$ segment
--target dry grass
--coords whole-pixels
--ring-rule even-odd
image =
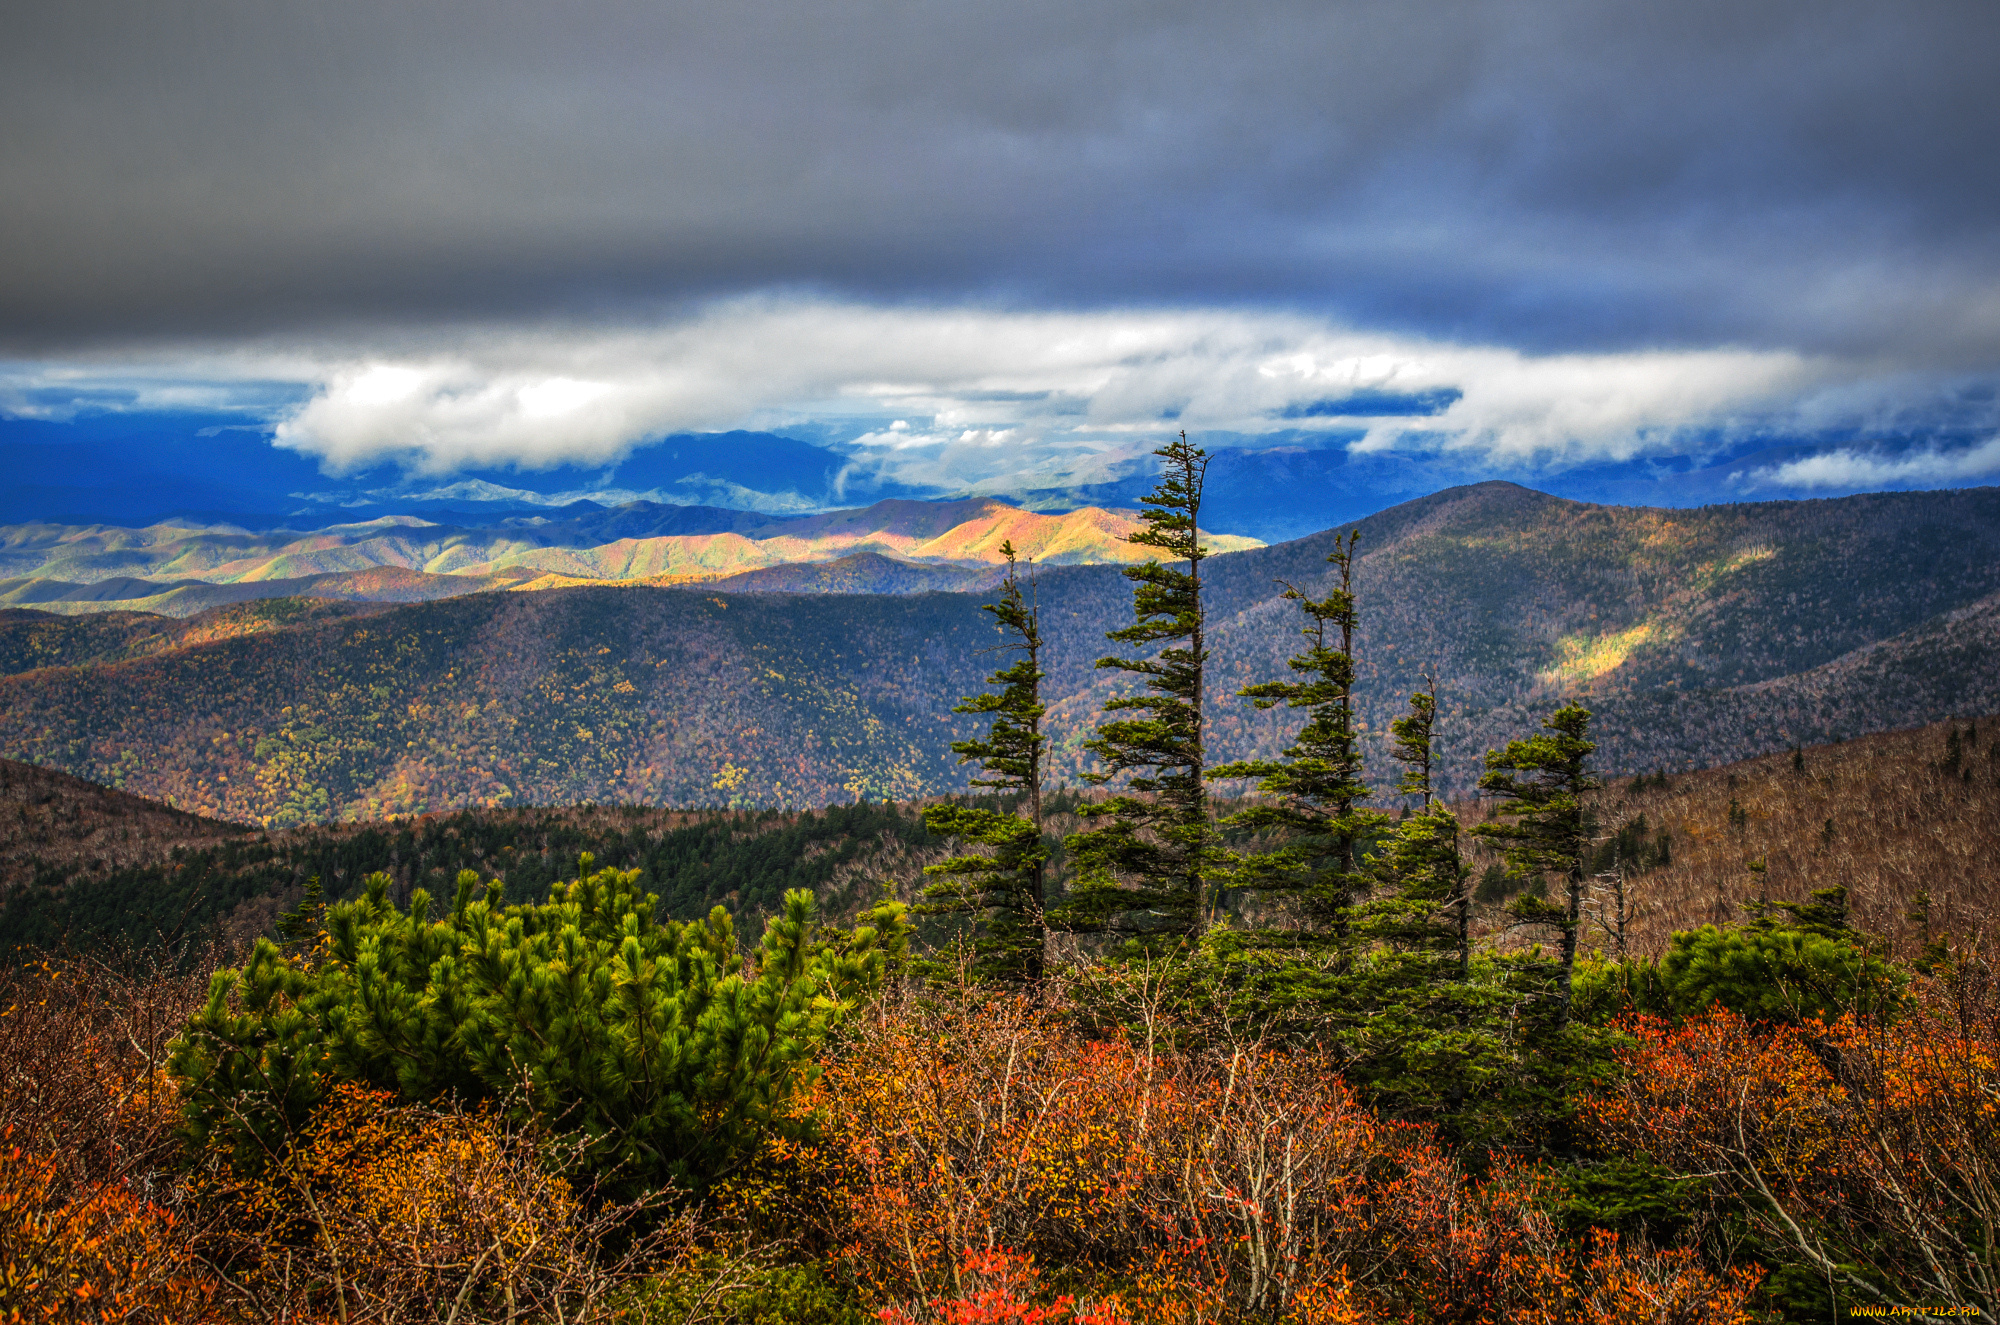
[[[1636,910],[1629,934],[1636,953],[1658,954],[1675,930],[1744,919],[1742,903],[1762,893],[1775,901],[1803,901],[1814,889],[1845,886],[1856,926],[1888,939],[1897,955],[1909,957],[1926,941],[1922,926],[1908,916],[1920,894],[1929,894],[1931,934],[1973,946],[1994,937],[2000,913],[2000,717],[1983,718],[1880,734],[1802,751],[1802,771],[1788,752],[1673,777],[1668,788],[1633,789],[1632,779],[1620,779],[1600,795],[1601,822],[1608,833],[1642,813],[1654,834],[1663,826],[1672,834],[1672,863],[1638,875],[1629,886]],[[1956,774],[1943,768],[1949,735],[1956,728],[1965,748]],[[1458,806],[1468,825],[1487,813],[1477,802]],[[1756,860],[1767,865],[1761,881],[1749,866]],[[1741,819],[1732,823],[1731,802],[1741,809]]]

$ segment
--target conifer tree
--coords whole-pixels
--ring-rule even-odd
[[[1039,697],[1041,641],[1037,608],[1024,596],[1017,574],[1017,554],[1008,540],[1000,548],[1008,566],[998,602],[985,605],[1009,640],[1000,647],[1021,656],[989,678],[1001,691],[966,697],[953,712],[993,715],[987,738],[952,743],[962,762],[977,761],[988,776],[972,778],[971,785],[1018,796],[1028,813],[953,804],[931,805],[923,814],[928,831],[990,847],[990,854],[958,855],[926,869],[939,880],[925,889],[920,913],[973,912],[976,919],[973,972],[984,978],[1033,983],[1042,978],[1045,952],[1044,871],[1049,854],[1042,841],[1042,770],[1047,739],[1039,728],[1045,708]]]
[[[1573,702],[1555,711],[1543,724],[1544,732],[1508,743],[1503,751],[1489,751],[1479,789],[1498,800],[1499,815],[1516,822],[1489,821],[1474,828],[1473,834],[1499,843],[1513,879],[1531,880],[1552,877],[1561,881],[1563,902],[1554,903],[1530,891],[1516,897],[1509,908],[1517,923],[1554,930],[1559,940],[1558,1019],[1566,1021],[1571,1003],[1584,889],[1593,846],[1591,816],[1585,797],[1603,784],[1587,767],[1596,746],[1589,738],[1590,711]]]
[[[1470,868],[1462,859],[1458,819],[1435,794],[1432,779],[1436,714],[1435,682],[1428,682],[1429,688],[1412,694],[1408,714],[1391,722],[1394,755],[1405,767],[1397,791],[1418,798],[1418,809],[1400,822],[1385,844],[1376,865],[1384,893],[1369,903],[1362,921],[1365,935],[1400,951],[1448,962],[1452,979],[1466,981],[1470,971]]]
[[[1388,816],[1359,807],[1371,792],[1363,777],[1353,697],[1353,635],[1357,622],[1353,583],[1353,559],[1359,531],[1337,536],[1328,561],[1338,569],[1338,586],[1318,600],[1287,584],[1283,597],[1297,603],[1309,622],[1301,629],[1309,646],[1288,660],[1294,679],[1252,685],[1238,692],[1263,710],[1282,704],[1308,713],[1298,735],[1279,760],[1242,760],[1211,770],[1212,779],[1257,779],[1257,790],[1274,801],[1229,815],[1227,825],[1276,834],[1275,847],[1243,856],[1229,873],[1231,890],[1268,895],[1285,903],[1299,929],[1284,935],[1287,942],[1336,953],[1350,946],[1349,910],[1374,881],[1360,858],[1365,842],[1384,828]]]
[[[275,924],[281,942],[285,947],[296,950],[307,946],[317,938],[325,909],[323,890],[319,875],[312,875],[307,882],[302,899],[297,908],[279,914]]]
[[[1200,566],[1207,555],[1196,529],[1208,456],[1182,435],[1154,453],[1165,461],[1162,480],[1143,501],[1144,528],[1127,536],[1130,542],[1159,550],[1186,569],[1156,559],[1123,571],[1134,584],[1134,625],[1106,634],[1114,642],[1140,646],[1164,645],[1153,657],[1104,657],[1095,666],[1141,675],[1149,693],[1108,701],[1106,712],[1144,715],[1108,718],[1086,747],[1102,761],[1103,771],[1085,776],[1098,785],[1129,774],[1128,791],[1080,809],[1083,816],[1104,821],[1102,827],[1074,834],[1066,844],[1075,861],[1076,882],[1062,911],[1065,926],[1082,931],[1125,931],[1191,940],[1202,932],[1215,901],[1209,894],[1215,846],[1204,781],[1203,676],[1206,657]]]

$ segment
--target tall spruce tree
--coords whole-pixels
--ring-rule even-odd
[[[1536,1095],[1537,1070],[1527,1067],[1512,1031],[1510,1008],[1518,1001],[1511,970],[1488,954],[1475,961],[1470,938],[1471,870],[1462,857],[1458,819],[1435,793],[1436,685],[1426,677],[1426,688],[1412,694],[1407,714],[1391,722],[1392,752],[1405,769],[1397,791],[1418,801],[1378,846],[1371,862],[1378,885],[1374,894],[1352,911],[1360,955],[1340,986],[1341,1005],[1329,1020],[1329,1035],[1347,1061],[1342,1073],[1369,1104],[1389,1117],[1435,1124],[1454,1140],[1483,1147],[1503,1140],[1511,1130],[1514,1107]]]
[[[1589,738],[1590,710],[1572,702],[1555,711],[1543,724],[1544,732],[1508,743],[1503,751],[1489,751],[1479,789],[1498,800],[1498,815],[1513,822],[1490,821],[1474,827],[1473,834],[1500,844],[1510,877],[1519,880],[1559,879],[1563,898],[1559,904],[1530,891],[1515,897],[1509,908],[1517,923],[1555,931],[1559,941],[1559,966],[1556,994],[1559,1020],[1567,1021],[1571,1000],[1584,890],[1594,847],[1592,817],[1586,796],[1603,784],[1587,767],[1596,746]]]
[[[1412,694],[1408,713],[1391,724],[1394,757],[1405,766],[1397,791],[1418,799],[1418,808],[1395,827],[1378,856],[1375,870],[1382,884],[1382,894],[1370,901],[1360,921],[1364,936],[1400,951],[1447,964],[1453,980],[1467,980],[1471,962],[1470,923],[1471,901],[1470,868],[1462,859],[1458,818],[1435,794],[1432,778],[1436,716],[1436,683],[1427,679],[1427,689]]]
[[[971,778],[971,785],[1017,797],[1027,812],[946,803],[927,807],[922,818],[930,832],[987,846],[991,854],[958,855],[926,869],[939,880],[925,889],[920,913],[971,912],[975,917],[973,972],[983,978],[1029,983],[1041,980],[1045,961],[1044,872],[1049,854],[1042,840],[1043,755],[1048,741],[1039,728],[1045,709],[1039,697],[1041,640],[1037,607],[1028,601],[1017,576],[1017,553],[1008,540],[1000,548],[1008,566],[998,602],[985,605],[1007,639],[1000,647],[1021,656],[989,678],[1001,691],[966,697],[953,712],[993,716],[987,738],[952,743],[962,762],[978,762],[987,776]]]
[[[1100,785],[1127,774],[1129,790],[1079,810],[1104,826],[1071,835],[1066,844],[1075,863],[1076,880],[1063,908],[1064,926],[1080,931],[1113,931],[1188,941],[1200,935],[1214,907],[1210,876],[1215,854],[1214,829],[1208,815],[1203,737],[1204,620],[1199,566],[1209,553],[1200,546],[1197,524],[1208,457],[1182,435],[1154,453],[1165,461],[1160,482],[1143,501],[1144,528],[1127,536],[1130,542],[1159,550],[1184,568],[1156,559],[1122,572],[1134,583],[1134,625],[1106,634],[1113,642],[1141,646],[1164,645],[1149,658],[1101,657],[1095,666],[1142,676],[1147,693],[1107,702],[1106,712],[1144,715],[1106,720],[1086,747],[1101,760],[1103,771],[1085,776]]]
[[[1237,761],[1211,770],[1211,779],[1257,779],[1257,790],[1272,801],[1228,816],[1226,825],[1273,835],[1275,846],[1241,856],[1229,874],[1230,890],[1271,897],[1288,913],[1292,928],[1262,938],[1336,954],[1351,945],[1350,909],[1374,881],[1361,857],[1366,842],[1385,828],[1388,816],[1360,807],[1371,791],[1364,779],[1353,697],[1353,637],[1357,622],[1352,570],[1359,531],[1337,536],[1328,560],[1338,571],[1338,583],[1327,597],[1316,599],[1288,584],[1283,597],[1297,603],[1308,622],[1301,630],[1309,646],[1288,660],[1294,679],[1252,685],[1238,692],[1265,711],[1280,704],[1307,712],[1299,734],[1279,759]]]

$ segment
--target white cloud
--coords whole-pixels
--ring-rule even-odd
[[[390,462],[436,477],[473,467],[610,464],[639,442],[668,433],[809,422],[832,426],[857,472],[919,486],[990,491],[1100,481],[1177,430],[1247,434],[1320,428],[1369,450],[1442,451],[1519,470],[1685,449],[1679,433],[1771,418],[1851,372],[1836,364],[1783,352],[1736,350],[1547,356],[1360,331],[1294,313],[1216,309],[1041,312],[869,305],[767,295],[716,302],[647,327],[463,327],[360,344],[270,345],[188,357],[182,366],[185,389],[216,394],[278,379],[303,384],[305,403],[277,411],[277,444],[316,456],[334,473]],[[174,365],[61,367],[77,382],[118,373],[167,389]],[[1427,394],[1444,408],[1431,417],[1396,417],[1393,399]],[[47,386],[59,368],[38,370]]]
[[[1957,452],[1932,449],[1889,455],[1843,448],[1751,472],[1746,478],[1751,484],[1781,487],[1871,490],[1925,483],[1949,484],[2000,475],[2000,436]]]
[[[1434,352],[1436,380],[1458,387],[1464,394],[1446,410],[1420,425],[1441,449],[1496,463],[1554,466],[1601,460],[1626,460],[1643,453],[1679,449],[1687,430],[1729,428],[1766,419],[1833,377],[1834,365],[1791,354],[1726,350],[1533,357],[1506,350],[1445,348]],[[1394,451],[1412,429],[1402,420],[1376,422],[1358,448]]]

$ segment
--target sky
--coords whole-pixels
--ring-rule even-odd
[[[1300,521],[1493,476],[1590,499],[1682,503],[2000,482],[2000,100],[1991,89],[2000,7],[1977,3],[1261,3],[607,3],[71,3],[15,14],[0,67],[0,449],[26,447],[71,478],[16,493],[8,511],[151,468],[240,488],[251,505],[493,487],[544,496],[589,491],[794,509],[879,495],[995,495],[1042,504],[1131,495],[1151,448],[1178,431],[1234,460],[1248,510],[1260,483],[1282,483]],[[808,443],[836,457],[818,488],[753,447],[732,468],[668,473],[669,440],[740,430]]]

